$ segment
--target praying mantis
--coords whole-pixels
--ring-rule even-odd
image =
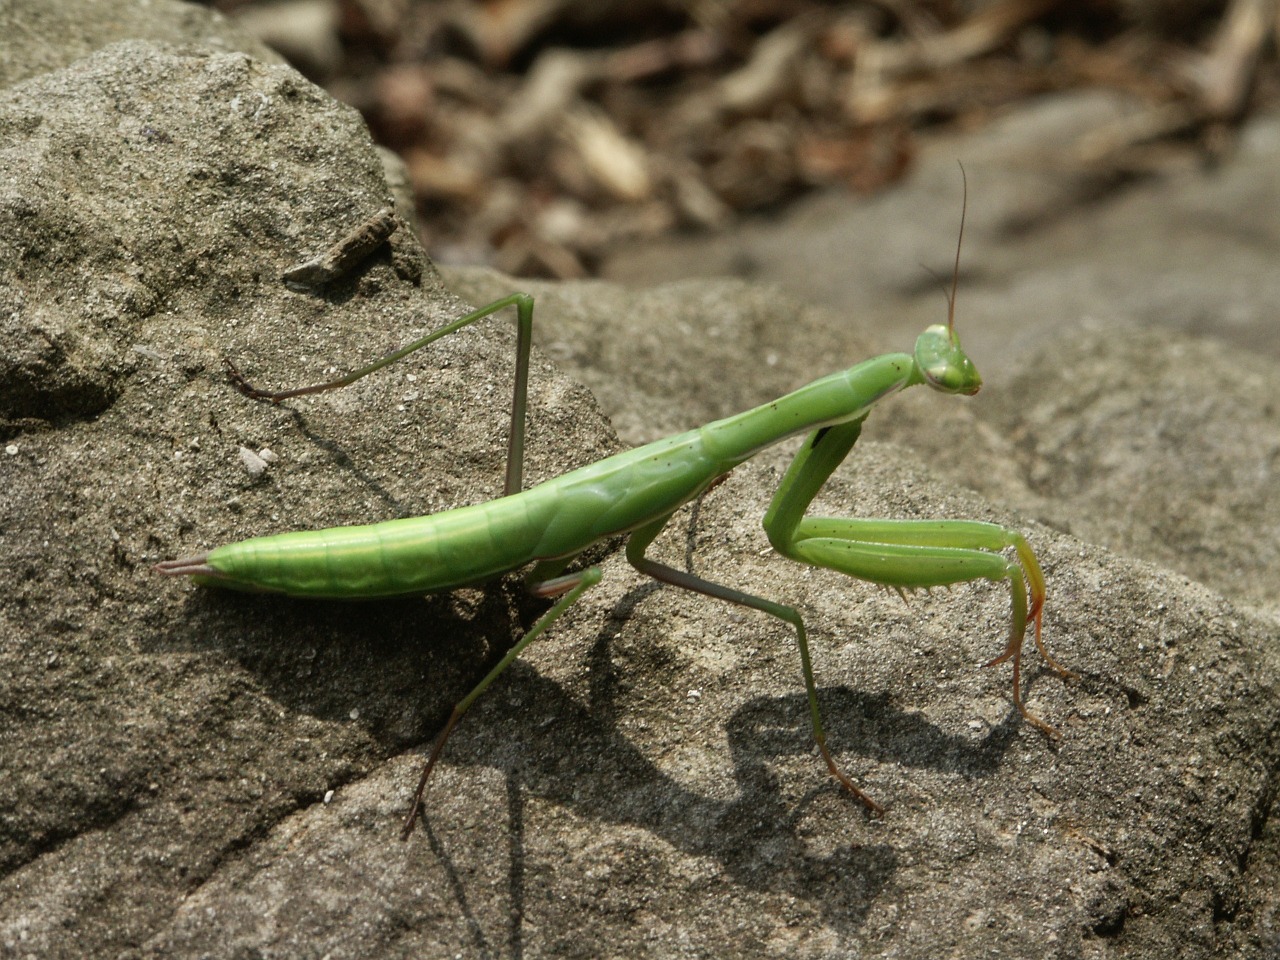
[[[346,386],[472,323],[514,306],[517,324],[516,367],[503,497],[422,517],[253,538],[157,565],[160,574],[189,577],[199,585],[313,598],[364,599],[422,594],[476,585],[524,568],[527,589],[555,602],[453,709],[430,749],[400,835],[407,840],[422,809],[429,779],[458,720],[498,677],[603,576],[598,565],[574,570],[574,560],[600,541],[627,534],[626,558],[636,570],[660,582],[763,612],[788,624],[795,631],[814,741],[832,776],[874,815],[885,811],[840,768],[826,743],[804,619],[792,606],[713,582],[653,560],[646,551],[676,513],[763,449],[801,433],[806,436],[764,515],[763,525],[774,551],[800,563],[823,567],[902,592],[983,579],[1009,585],[1012,619],[1006,647],[987,667],[1012,660],[1013,704],[1026,721],[1052,739],[1059,733],[1025,707],[1020,682],[1022,644],[1030,621],[1036,646],[1049,666],[1063,677],[1075,676],[1049,655],[1041,636],[1046,583],[1035,555],[1020,532],[992,523],[966,520],[897,520],[805,516],[812,500],[852,449],[873,406],[919,383],[947,395],[974,395],[983,383],[955,332],[955,302],[967,199],[967,182],[945,324],[930,325],[917,339],[913,353],[891,353],[858,363],[754,409],[605,458],[526,489],[522,485],[528,373],[534,304],[527,294],[513,294],[482,307],[335,381],[271,393],[253,386],[226,360],[231,378],[242,394],[272,403]]]

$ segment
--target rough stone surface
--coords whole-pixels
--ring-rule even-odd
[[[267,63],[283,63],[282,58],[243,29],[209,8],[180,0],[8,0],[0,11],[0,20],[10,41],[0,45],[0,87],[8,86],[70,64],[112,43],[136,38],[181,45],[210,52],[245,52]]]
[[[311,604],[206,592],[156,578],[151,563],[247,535],[421,513],[492,497],[500,485],[512,338],[502,321],[445,340],[411,363],[339,393],[272,407],[246,401],[227,386],[219,361],[230,354],[256,379],[295,385],[381,352],[463,310],[403,240],[322,297],[285,289],[279,276],[388,200],[381,166],[356,117],[290,72],[237,54],[183,52],[130,42],[9,89],[0,98],[0,294],[3,298],[0,509],[0,951],[19,956],[233,956],[1177,957],[1274,956],[1278,942],[1275,795],[1280,664],[1276,613],[1250,596],[1155,565],[1180,559],[1072,537],[1107,528],[1102,511],[1133,509],[1117,489],[1162,479],[1164,510],[1216,510],[1222,563],[1277,574],[1250,541],[1275,515],[1270,499],[1239,512],[1217,507],[1148,409],[1175,403],[1138,375],[1128,352],[1051,346],[1022,379],[990,372],[983,404],[916,391],[875,410],[854,458],[819,501],[831,515],[984,517],[1026,530],[1051,582],[1045,641],[1081,678],[1064,682],[1027,657],[1027,700],[1064,735],[1050,744],[1011,711],[1008,668],[974,669],[1003,648],[1008,592],[980,584],[910,601],[770,556],[758,522],[786,463],[786,450],[761,455],[678,519],[654,553],[701,575],[799,606],[810,626],[831,746],[850,772],[890,810],[874,821],[838,790],[813,752],[792,635],[768,618],[645,582],[616,554],[604,559],[605,581],[483,697],[451,742],[424,828],[406,845],[394,839],[426,739],[454,701],[539,610],[512,581],[447,597],[359,605]],[[724,413],[895,343],[852,343],[850,323],[751,284],[717,282],[634,293],[599,284],[545,291],[539,335],[551,356],[618,364],[593,377],[629,440]],[[528,472],[535,481],[615,448],[588,394],[536,363]],[[1277,449],[1276,387],[1242,380],[1259,415],[1247,425],[1257,450]],[[1125,470],[1084,470],[1100,496],[1047,487],[1055,463],[1104,464],[1130,454]],[[1194,343],[1163,338],[1151,346],[1150,369],[1178,371]],[[1234,403],[1203,403],[1195,431],[1227,430]],[[496,295],[501,277],[458,277],[468,299]],[[278,455],[258,477],[245,470],[239,447]],[[1209,375],[1239,362],[1226,347],[1203,353]],[[1207,543],[1214,525],[1198,518],[1186,528]]]

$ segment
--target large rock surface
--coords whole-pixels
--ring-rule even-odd
[[[820,499],[829,514],[982,517],[1026,529],[1051,581],[1045,640],[1082,678],[1065,683],[1027,657],[1028,702],[1064,733],[1050,744],[1010,709],[1008,668],[974,669],[1003,648],[1008,594],[982,584],[911,602],[770,556],[758,524],[787,454],[765,453],[678,519],[655,553],[701,575],[800,606],[811,628],[830,741],[843,764],[890,811],[875,821],[840,793],[813,752],[792,636],[768,618],[645,582],[617,554],[604,558],[605,582],[484,696],[455,736],[432,790],[427,826],[405,845],[395,835],[427,739],[456,699],[539,611],[514,581],[451,596],[361,605],[313,604],[205,592],[156,578],[151,563],[252,534],[422,513],[493,497],[500,486],[513,336],[501,320],[439,343],[418,359],[341,393],[271,407],[245,401],[223,379],[223,355],[270,383],[302,383],[377,354],[464,310],[405,237],[323,297],[286,289],[279,276],[389,200],[380,162],[356,117],[288,70],[241,55],[125,43],[10,88],[0,98],[0,272],[4,499],[0,512],[0,950],[19,956],[253,956],[1162,957],[1267,956],[1276,946],[1275,786],[1280,680],[1275,611],[1251,593],[1157,552],[1110,550],[1076,536],[1134,519],[1134,489],[1159,479],[1163,507],[1196,518],[1186,529],[1263,583],[1277,571],[1252,540],[1275,516],[1264,471],[1254,507],[1236,514],[1205,501],[1211,482],[1142,410],[1182,408],[1077,332],[1018,380],[990,373],[985,405],[915,391],[876,410],[853,460]],[[631,442],[748,406],[815,374],[897,344],[855,343],[849,324],[761,286],[715,281],[633,293],[601,283],[540,290],[540,340],[554,358],[605,364],[584,374]],[[1280,450],[1277,388],[1237,354],[1167,337],[1148,356],[1154,370],[1175,370],[1190,350],[1221,400],[1198,406],[1197,434],[1224,430],[1242,402],[1261,412],[1247,424],[1253,450]],[[535,362],[529,476],[535,481],[616,448],[589,394]],[[1109,463],[1128,454],[1127,466],[1079,473],[1112,481],[1094,501],[1055,474],[1061,464]],[[475,303],[506,289],[500,276],[457,275],[455,288]],[[239,447],[278,455],[261,476],[246,471]],[[1098,422],[1123,424],[1124,450]]]

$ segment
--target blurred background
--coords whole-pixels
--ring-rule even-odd
[[[1280,26],[1276,0],[870,0],[826,3],[802,0],[220,0],[214,3],[312,78],[363,114],[378,141],[404,157],[417,201],[424,244],[438,263],[486,263],[512,275],[565,278],[599,275],[621,248],[672,234],[731,231],[746,218],[773,214],[820,188],[875,195],[904,180],[934,139],[979,131],[1033,101],[1075,92],[1106,96],[1113,105],[1039,159],[1063,176],[1083,178],[1093,199],[1135,180],[1230,161],[1242,122],[1277,102],[1276,34]],[[958,219],[959,185],[952,170],[946,220]]]

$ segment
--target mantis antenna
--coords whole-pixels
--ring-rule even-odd
[[[954,309],[958,280],[958,274],[967,207],[967,176],[962,164],[958,160],[957,162],[962,174],[963,191],[962,198],[962,212],[953,273],[953,280],[950,292],[948,296],[948,333],[954,333]]]

